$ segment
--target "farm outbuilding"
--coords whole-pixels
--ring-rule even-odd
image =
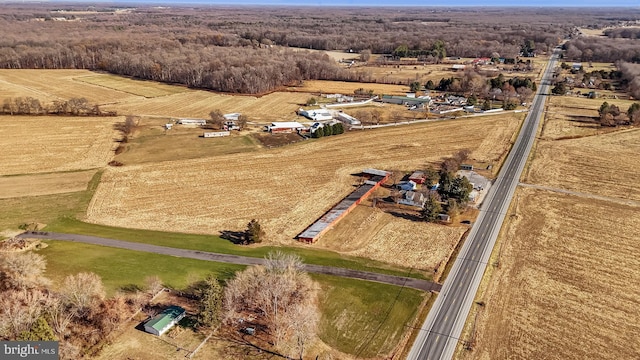
[[[203,137],[206,138],[219,137],[223,137],[231,135],[229,131],[220,131],[218,132],[207,132],[203,133]]]
[[[359,120],[345,113],[341,112],[337,115],[338,120],[348,125],[360,125],[361,123]]]
[[[423,171],[415,171],[409,176],[409,180],[414,182],[417,184],[423,184],[426,179],[426,177]]]
[[[163,334],[180,321],[186,314],[185,309],[179,306],[170,306],[161,313],[149,320],[144,324],[144,328],[146,332],[159,336]]]
[[[299,109],[298,114],[303,116],[311,120],[316,121],[326,121],[334,119],[332,113],[327,110],[323,109],[319,109],[307,110]]]
[[[265,126],[265,130],[272,133],[297,132],[296,131],[307,129],[303,125],[298,122],[272,122],[270,126]]]
[[[432,103],[432,99],[428,96],[413,97],[401,96],[387,95],[383,95],[380,101],[386,103],[398,104],[411,106],[414,105],[429,105]]]
[[[177,123],[181,125],[186,125],[201,126],[206,125],[206,120],[204,119],[195,119],[181,118],[183,119],[178,119]]]
[[[313,243],[323,234],[355,208],[361,201],[365,199],[379,187],[383,183],[388,179],[391,173],[385,171],[373,169],[365,169],[362,173],[363,177],[367,178],[364,183],[337,204],[301,233],[297,237],[300,242]]]

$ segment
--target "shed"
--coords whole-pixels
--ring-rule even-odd
[[[416,190],[417,186],[417,185],[414,181],[408,180],[410,181],[402,181],[395,185],[400,190],[411,191]]]
[[[473,165],[469,164],[461,164],[460,167],[461,170],[472,170],[474,169]]]
[[[194,119],[182,118],[177,121],[178,124],[185,125],[194,125],[201,126],[206,125],[206,120],[204,119]]]
[[[409,180],[414,182],[417,184],[423,184],[426,179],[424,172],[420,171],[416,171],[409,176]]]
[[[451,220],[449,215],[448,214],[440,213],[442,214],[438,214],[438,219],[441,221],[446,222],[450,222]]]
[[[163,334],[180,321],[186,314],[185,309],[179,306],[170,306],[161,313],[149,320],[144,324],[144,328],[146,332],[159,336]]]

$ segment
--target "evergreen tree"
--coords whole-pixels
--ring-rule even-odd
[[[257,219],[252,219],[248,224],[245,233],[245,244],[260,243],[263,239],[266,233],[262,229],[260,224]]]
[[[438,219],[438,215],[442,212],[442,208],[440,202],[441,200],[437,193],[433,192],[429,192],[426,197],[426,200],[423,208],[420,213],[423,220],[428,222],[432,222]]]
[[[32,325],[29,331],[24,331],[18,336],[17,340],[24,341],[53,341],[57,340],[52,329],[44,317],[40,316]]]
[[[197,295],[199,302],[198,324],[201,326],[210,327],[214,327],[220,323],[220,311],[222,307],[223,295],[223,289],[218,280],[215,276],[209,275],[204,281],[202,285],[197,291]]]

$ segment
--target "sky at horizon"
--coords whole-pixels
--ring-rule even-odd
[[[484,1],[474,0],[431,0],[345,0],[136,0],[96,0],[92,1],[74,0],[47,0],[43,2],[69,2],[90,4],[95,3],[132,3],[179,5],[197,4],[224,5],[243,5],[302,6],[351,6],[374,7],[412,7],[416,6],[425,7],[550,7],[627,7],[640,9],[640,0],[612,0],[604,2],[600,0],[533,0],[525,1],[503,0],[488,0]],[[0,3],[7,2],[22,2],[19,0],[0,0]]]

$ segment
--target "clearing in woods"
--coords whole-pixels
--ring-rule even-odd
[[[552,354],[557,358],[572,360],[592,358],[596,354],[599,359],[638,359],[637,335],[640,331],[640,257],[637,232],[640,222],[639,208],[614,203],[519,187],[516,193],[517,203],[517,216],[508,221],[503,230],[496,249],[501,248],[500,269],[494,269],[486,290],[476,299],[485,303],[484,308],[474,305],[473,311],[478,313],[475,327],[476,343],[473,351],[460,350],[458,359],[500,359],[517,358],[526,359],[545,358]],[[467,330],[474,321],[473,312],[468,319]]]
[[[122,136],[113,128],[115,123],[124,121],[124,117],[70,117],[48,116],[1,116],[0,121],[0,145],[3,150],[3,155],[0,159],[0,175],[54,172],[97,168],[105,166],[110,160],[117,145],[115,141]]]
[[[128,166],[107,169],[88,210],[87,221],[114,226],[197,233],[217,233],[224,230],[241,230],[251,218],[258,218],[266,229],[270,241],[288,242],[307,226],[352,190],[359,178],[352,175],[368,167],[411,171],[464,148],[472,149],[471,157],[476,161],[495,163],[501,159],[522,119],[522,114],[504,114],[496,116],[421,124],[410,127],[394,127],[375,130],[353,131],[343,135],[308,141],[266,151],[225,155],[208,158]]]

